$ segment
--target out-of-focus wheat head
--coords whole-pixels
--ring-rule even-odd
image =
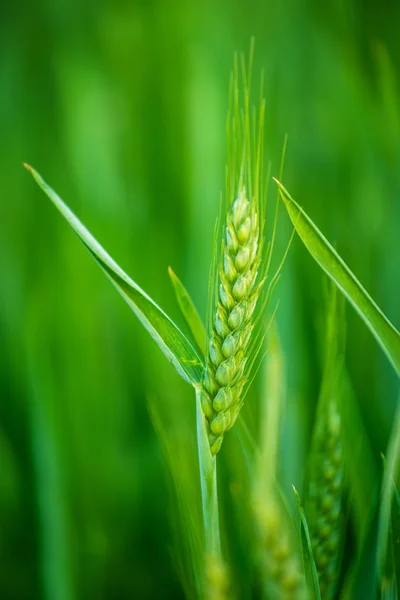
[[[232,596],[232,592],[230,584],[230,580],[228,570],[225,564],[221,561],[212,556],[209,556],[206,561],[205,570],[206,579],[205,586],[205,594],[206,600],[229,600]]]
[[[250,108],[249,95],[251,60],[247,70],[242,60],[241,78],[237,59],[231,82],[231,99],[227,122],[228,154],[225,207],[221,209],[220,222],[216,230],[214,254],[214,264],[211,270],[206,360],[206,365],[203,382],[202,408],[208,424],[210,448],[214,456],[220,449],[225,432],[233,426],[243,403],[253,365],[259,353],[263,335],[259,316],[265,306],[266,298],[264,291],[272,243],[264,253],[264,234],[266,183],[263,170],[264,150],[264,123],[265,101],[261,94],[258,108]]]
[[[278,494],[270,488],[269,492],[259,501],[254,506],[255,521],[257,529],[257,554],[256,558],[257,570],[257,578],[259,582],[262,597],[271,600],[306,600],[307,593],[302,565],[300,544],[292,523],[284,505]]]
[[[333,288],[331,288],[327,316],[325,351],[325,368],[310,450],[308,472],[306,480],[306,512],[315,562],[317,569],[322,599],[330,600],[335,598],[339,581],[345,525],[345,468],[343,452],[341,408],[343,391],[345,333],[344,301]]]
[[[337,404],[337,399],[333,396],[329,403],[325,404],[325,411],[319,411],[312,446],[308,488],[307,516],[314,556],[318,574],[322,598],[329,600],[335,597],[340,570],[341,547],[344,519],[344,474],[341,433],[341,419]]]
[[[254,520],[254,547],[257,583],[262,598],[270,600],[304,600],[306,596],[306,585],[302,560],[300,539],[288,512],[284,499],[277,482],[281,439],[281,425],[285,410],[286,392],[287,386],[285,360],[276,323],[274,321],[268,331],[267,344],[268,350],[262,370],[262,391],[260,409],[260,436],[257,466],[255,472],[252,505]]]

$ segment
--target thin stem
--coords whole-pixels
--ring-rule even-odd
[[[214,559],[222,562],[220,536],[218,505],[217,488],[217,478],[216,457],[211,455],[207,432],[207,427],[201,406],[200,396],[201,390],[196,388],[196,408],[197,430],[197,436],[199,463],[204,531],[205,554]]]

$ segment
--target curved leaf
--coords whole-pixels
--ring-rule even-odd
[[[400,334],[384,314],[335,250],[304,211],[293,199],[280,182],[274,178],[279,188],[281,196],[296,230],[311,255],[345,295],[366,323],[388,357],[398,374],[400,376]]]
[[[113,260],[55,192],[51,189],[37,172],[30,165],[23,164],[30,171],[36,181],[67,221],[112,283],[156,342],[166,357],[174,366],[180,376],[185,380],[195,386],[200,385],[203,366],[197,354],[187,339],[174,323],[162,310]]]
[[[206,345],[206,335],[205,328],[192,299],[181,281],[172,269],[169,266],[168,271],[174,290],[178,304],[193,337],[202,356],[204,356]]]

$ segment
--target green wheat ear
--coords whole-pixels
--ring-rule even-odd
[[[272,483],[262,502],[258,501],[254,506],[257,529],[257,544],[258,548],[256,560],[260,582],[262,586],[261,593],[263,598],[278,600],[304,600],[308,598],[301,558],[301,549],[291,521],[286,508],[278,490],[273,488]]]
[[[345,508],[344,504],[345,478],[343,455],[340,397],[342,392],[341,383],[343,376],[343,324],[344,318],[343,299],[337,296],[332,285],[332,296],[328,313],[326,365],[311,446],[307,488],[307,515],[313,552],[318,573],[321,596],[327,600],[333,599],[336,595],[339,580],[345,519],[344,514]]]
[[[255,472],[252,505],[255,526],[254,535],[254,555],[257,584],[261,598],[279,600],[305,600],[307,596],[305,576],[301,556],[301,546],[298,534],[291,519],[283,496],[277,482],[281,433],[281,424],[284,418],[286,390],[287,385],[284,353],[281,345],[276,322],[272,322],[267,339],[268,351],[264,364],[261,391],[259,453]]]
[[[266,186],[263,174],[264,126],[265,101],[261,96],[259,108],[250,110],[249,103],[249,81],[248,74],[251,70],[251,58],[248,72],[242,62],[243,93],[239,92],[239,79],[237,59],[231,84],[231,100],[227,123],[228,143],[228,159],[226,185],[225,212],[217,229],[217,260],[212,271],[210,295],[211,307],[208,320],[206,366],[202,383],[202,409],[207,421],[210,447],[213,456],[219,451],[225,433],[233,426],[243,403],[251,370],[260,348],[262,339],[260,321],[257,317],[265,304],[264,286],[269,262],[264,252],[263,234],[265,215]],[[243,99],[243,110],[239,106]]]

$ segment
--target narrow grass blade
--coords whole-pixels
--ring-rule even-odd
[[[380,600],[398,600],[398,598],[395,583],[392,581],[386,583],[384,587],[382,588],[381,593]]]
[[[397,487],[394,483],[394,488],[392,505],[391,518],[392,534],[393,556],[393,562],[397,593],[397,597],[400,598],[400,499]]]
[[[384,568],[380,581],[380,591],[382,600],[385,599],[390,599],[397,600],[397,587],[394,563],[394,551],[392,529],[390,524],[388,533],[387,542],[386,554]]]
[[[390,541],[390,523],[392,507],[392,497],[395,492],[395,504],[397,500],[394,482],[398,464],[400,445],[400,403],[399,405],[388,448],[388,456],[385,462],[379,502],[377,502],[361,552],[351,577],[351,581],[348,592],[345,598],[362,598],[366,600],[375,600],[377,587],[380,587],[383,595],[393,593],[386,589],[389,583],[383,577],[385,562],[387,565],[387,552],[392,550],[388,545]],[[397,525],[396,532],[393,530],[394,545],[399,536],[399,530]],[[396,565],[396,554],[393,559]],[[396,545],[392,549],[395,551]],[[397,564],[399,559],[397,556]]]
[[[347,475],[346,481],[348,486],[349,500],[352,507],[352,514],[355,522],[356,544],[359,551],[365,542],[365,538],[368,532],[372,511],[381,486],[381,477],[379,465],[363,422],[359,404],[346,369],[342,373],[343,400],[341,404],[342,416],[343,452]]]
[[[192,427],[193,423],[191,411],[186,410],[186,397],[178,400],[183,404],[176,404],[175,394],[171,394],[174,398],[174,402],[169,401],[169,394],[161,399],[149,393],[148,398],[148,406],[151,419],[159,438],[164,454],[173,487],[171,507],[171,526],[173,534],[172,551],[175,567],[186,597],[192,599],[202,597],[204,574],[203,525],[201,507],[200,488],[198,480],[193,475],[198,467],[198,461],[196,441]]]
[[[187,339],[173,322],[162,310],[112,259],[62,200],[46,183],[39,174],[31,167],[25,164],[25,166],[45,193],[64,217],[118,291],[156,342],[166,357],[174,366],[180,376],[185,380],[195,386],[200,384],[202,376],[202,364],[197,354]]]
[[[286,389],[286,377],[283,352],[281,345],[276,323],[274,320],[267,335],[268,351],[264,359],[263,376],[263,384],[261,392],[260,421],[260,446],[257,483],[261,494],[267,493],[268,489],[277,476],[278,462],[282,415]]]
[[[297,204],[279,181],[275,179],[280,191],[282,199],[297,232],[311,255],[345,295],[363,319],[387,355],[399,376],[400,374],[400,334],[383,313],[342,259],[301,207]]]
[[[293,486],[294,493],[297,501],[300,520],[301,542],[302,540],[303,555],[306,577],[309,589],[313,594],[314,600],[321,600],[321,595],[319,586],[318,575],[312,549],[312,545],[307,522],[303,506],[302,505],[300,497],[295,487]]]
[[[168,270],[169,275],[174,288],[178,304],[200,352],[201,352],[201,356],[204,356],[206,341],[206,334],[204,325],[189,294],[184,286],[170,266]]]
[[[395,483],[397,473],[400,455],[400,402],[399,402],[391,435],[389,442],[387,458],[384,462],[384,472],[383,476],[381,498],[380,502],[379,529],[377,543],[378,574],[382,580],[385,564],[387,561],[387,553],[393,550],[390,546],[390,531],[392,519],[392,503],[395,491]],[[392,534],[394,539],[398,538],[400,532],[398,530]],[[400,524],[396,520],[397,526]]]
[[[360,554],[354,567],[349,576],[346,586],[345,593],[341,594],[344,600],[351,600],[358,598],[365,600],[376,600],[377,594],[377,554],[376,552],[378,540],[379,524],[379,504],[376,503],[375,509],[371,519],[369,528],[362,547]]]

